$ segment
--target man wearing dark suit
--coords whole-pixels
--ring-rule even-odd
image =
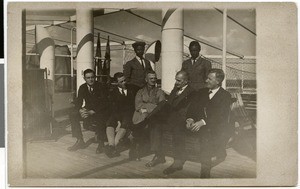
[[[205,87],[205,82],[207,78],[208,72],[212,67],[211,66],[211,62],[205,59],[200,57],[200,52],[201,48],[200,44],[196,41],[192,41],[189,46],[189,50],[191,55],[191,58],[183,62],[181,70],[182,70],[186,71],[189,75],[190,80],[190,84],[194,89],[198,90]]]
[[[185,129],[186,121],[186,114],[192,98],[193,98],[194,90],[189,84],[189,78],[187,72],[183,71],[179,71],[176,75],[175,80],[176,80],[174,89],[171,92],[167,102],[167,108],[163,111],[167,113],[167,123],[172,133],[172,144],[174,151],[174,161],[172,165],[162,172],[167,175],[179,170],[183,170],[183,165],[186,160],[185,155],[185,143],[186,127]]]
[[[197,94],[193,100],[188,110],[187,117],[187,122],[186,126],[190,131],[198,133],[201,146],[201,155],[200,159],[201,163],[201,178],[209,178],[212,165],[212,157],[216,156],[216,157],[220,159],[225,160],[226,154],[226,145],[228,137],[226,135],[227,132],[225,131],[229,129],[229,117],[231,101],[231,97],[230,93],[225,90],[221,87],[222,82],[224,79],[224,74],[223,70],[219,69],[211,69],[208,75],[207,84],[207,88],[199,90]]]
[[[110,101],[111,113],[109,118],[106,124],[106,132],[108,140],[108,144],[106,147],[106,155],[111,158],[114,157],[119,156],[119,149],[120,141],[125,135],[128,129],[132,124],[132,118],[134,110],[134,103],[135,97],[133,92],[131,89],[127,89],[124,74],[120,72],[118,72],[113,76],[117,82],[117,87],[113,89],[110,95]],[[122,123],[121,124],[120,128],[116,129],[118,126],[118,122]]]
[[[146,84],[145,79],[145,78],[147,71],[152,71],[152,68],[149,61],[143,57],[145,49],[145,42],[136,42],[132,45],[136,54],[136,57],[126,63],[124,66],[123,72],[127,83],[129,88],[133,89],[133,90],[136,95],[136,92],[140,89]]]
[[[83,128],[87,129],[94,124],[96,127],[96,136],[98,136],[99,144],[96,153],[101,153],[104,142],[106,140],[105,129],[105,122],[107,117],[108,101],[106,89],[103,85],[95,81],[95,72],[89,68],[84,71],[84,78],[86,82],[80,86],[78,92],[78,96],[75,102],[75,106],[74,110],[70,114],[70,119],[72,131],[72,136],[77,138],[76,143],[72,146],[67,149],[70,151],[75,151],[85,147],[85,143],[83,139],[81,128],[80,121],[83,120]],[[84,101],[86,106],[82,107],[82,106]]]

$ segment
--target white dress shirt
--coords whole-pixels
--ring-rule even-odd
[[[177,91],[177,95],[180,95],[185,89],[188,85],[185,85],[185,86],[181,88],[181,89]]]
[[[219,86],[218,88],[211,90],[210,89],[211,93],[209,95],[209,99],[212,99],[215,94],[217,93],[220,88]]]
[[[191,58],[191,62],[193,66],[195,62],[198,62],[196,61],[200,58],[200,54],[195,60]]]
[[[124,89],[120,87],[118,87],[119,90],[121,94],[123,94],[122,91],[123,90],[126,97],[127,95],[127,89]]]
[[[144,57],[143,59],[142,57],[143,61],[141,61],[141,58],[137,56],[136,57],[136,58],[139,62],[144,68],[146,67]]]

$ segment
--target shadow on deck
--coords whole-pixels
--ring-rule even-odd
[[[52,135],[52,140],[34,140],[27,142],[26,151],[26,174],[28,178],[198,178],[201,170],[201,164],[196,161],[187,161],[184,166],[184,169],[173,174],[167,177],[162,174],[163,170],[172,164],[173,160],[170,156],[166,158],[167,162],[152,168],[145,167],[145,163],[151,160],[153,156],[149,152],[145,154],[141,161],[129,161],[128,156],[128,150],[123,151],[120,157],[110,159],[104,154],[94,154],[98,144],[93,142],[94,132],[90,131],[84,131],[83,134],[88,144],[86,148],[73,152],[67,151],[67,147],[71,146],[76,141],[71,136],[70,127],[66,126],[68,122],[63,123],[54,128]],[[211,176],[214,178],[256,178],[256,138],[255,131],[249,131],[235,137],[229,144],[230,147],[227,150],[227,159],[212,169]]]

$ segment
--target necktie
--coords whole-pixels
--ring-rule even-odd
[[[144,70],[145,68],[145,67],[143,59],[141,57],[140,61],[141,59],[141,64]]]
[[[93,88],[91,87],[89,87],[89,92],[92,93],[93,93]]]

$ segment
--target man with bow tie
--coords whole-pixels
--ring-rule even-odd
[[[192,41],[189,46],[189,50],[191,55],[191,58],[187,60],[182,63],[182,70],[186,71],[189,75],[190,80],[190,84],[194,89],[198,90],[205,87],[205,82],[207,78],[208,72],[211,68],[211,62],[201,57],[200,58],[200,53],[201,47],[198,41]]]
[[[229,121],[229,117],[231,101],[231,97],[230,93],[225,90],[221,87],[222,82],[225,76],[223,70],[219,69],[210,69],[207,80],[207,88],[204,88],[198,91],[189,108],[187,113],[186,128],[191,131],[197,133],[199,138],[201,149],[200,147],[201,156],[200,154],[201,170],[201,178],[210,178],[210,172],[213,163],[212,158],[216,157],[216,161],[224,161],[226,157],[226,145],[228,137],[226,131],[230,129]]]
[[[110,95],[110,105],[111,111],[110,116],[106,124],[106,130],[108,141],[108,145],[105,146],[105,151],[106,155],[110,158],[114,157],[119,156],[121,146],[120,142],[124,137],[128,129],[132,124],[132,118],[134,110],[134,104],[135,96],[132,90],[127,88],[125,78],[123,73],[119,72],[114,74],[114,78],[117,82],[117,86],[111,91]],[[120,122],[120,127],[118,127],[118,122]]]
[[[70,114],[70,119],[72,132],[72,136],[77,139],[76,143],[72,146],[67,149],[70,151],[75,151],[83,148],[86,146],[83,137],[81,129],[80,121],[83,120],[83,127],[88,130],[92,125],[96,125],[96,134],[99,144],[97,148],[96,153],[101,153],[104,142],[106,140],[105,129],[105,124],[108,114],[108,110],[107,112],[108,106],[107,89],[101,84],[95,81],[95,72],[89,68],[84,71],[84,79],[86,82],[79,87],[77,100],[76,98],[75,102],[75,106],[74,110]],[[82,107],[84,102],[86,104]]]
[[[123,68],[123,72],[127,83],[129,88],[133,89],[135,95],[137,91],[142,88],[146,84],[145,79],[146,73],[149,71],[153,71],[149,60],[148,60],[143,57],[145,49],[145,42],[136,42],[131,45],[134,49],[136,56],[131,60],[127,62],[126,63]]]

